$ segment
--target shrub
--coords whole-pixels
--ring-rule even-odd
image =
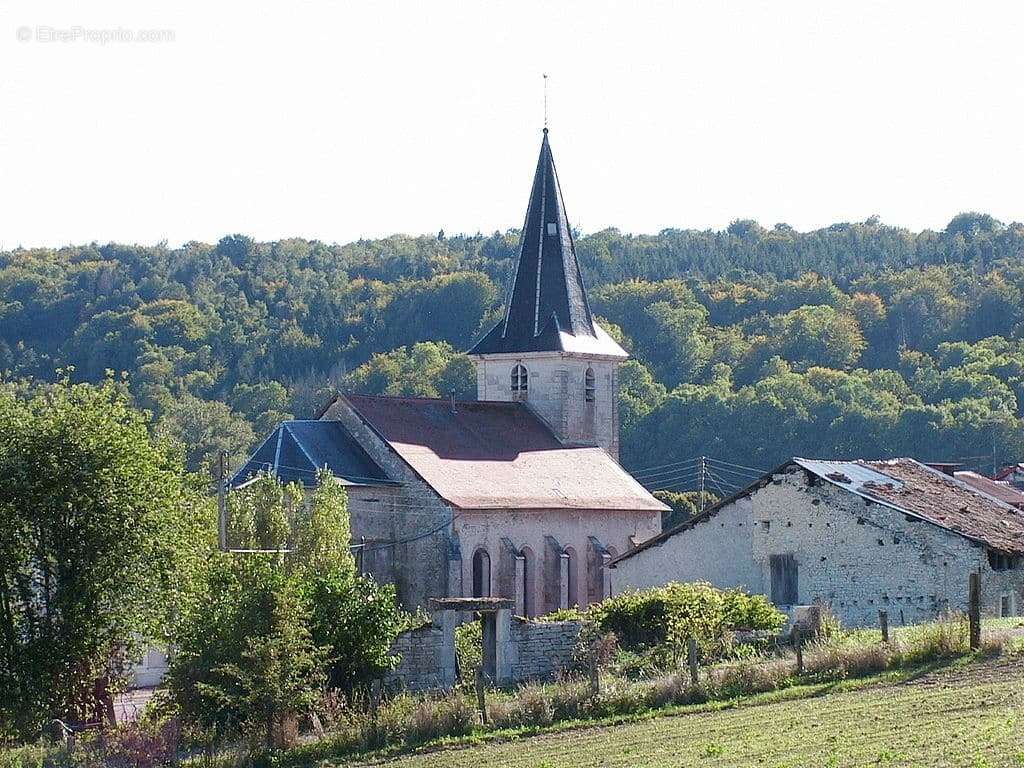
[[[706,658],[711,658],[721,654],[726,648],[730,631],[737,628],[776,631],[785,623],[785,616],[761,595],[748,595],[738,590],[720,590],[707,583],[672,583],[656,588],[622,593],[590,608],[585,614],[586,620],[597,625],[601,631],[615,633],[622,648],[632,652],[666,645],[678,656],[685,648],[687,638],[694,637]]]
[[[460,679],[463,685],[470,686],[474,685],[477,671],[482,665],[482,625],[480,621],[470,621],[457,626],[455,632],[456,657]]]

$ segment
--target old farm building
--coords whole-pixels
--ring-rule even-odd
[[[614,592],[677,581],[706,580],[723,587],[738,587],[768,595],[777,605],[828,603],[842,622],[854,625],[875,624],[879,610],[887,610],[890,620],[909,623],[930,619],[947,610],[966,610],[970,571],[981,572],[982,612],[990,616],[1017,615],[1024,606],[1024,514],[1003,500],[951,475],[908,458],[879,461],[822,461],[794,458],[742,491],[687,522],[647,541],[611,563],[611,581]]]
[[[231,481],[236,488],[258,471],[272,471],[285,480],[312,481],[317,468],[327,467],[348,488],[353,536],[362,570],[395,585],[405,606],[425,605],[427,598],[449,596],[499,596],[514,599],[517,613],[532,616],[570,605],[586,605],[606,595],[608,561],[659,532],[662,505],[618,465],[618,366],[628,355],[592,319],[547,135],[545,130],[504,317],[469,352],[477,367],[478,401],[339,395],[327,405],[318,420],[283,422]]]

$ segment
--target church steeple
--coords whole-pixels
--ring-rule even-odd
[[[504,318],[470,350],[468,354],[491,354],[551,351],[574,351],[575,347],[602,348],[608,355],[625,357],[625,353],[596,326],[590,310],[550,146],[548,132],[545,127],[513,279],[507,298]]]

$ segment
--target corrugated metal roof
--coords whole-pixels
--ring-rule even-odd
[[[834,485],[875,503],[884,505],[904,514],[926,521],[952,532],[1006,553],[1024,555],[1024,514],[1019,510],[957,478],[951,477],[910,458],[869,461],[830,461],[796,457],[767,473],[746,488],[717,503],[700,515],[652,538],[612,560],[612,566],[695,526],[707,520],[738,499],[751,494],[768,484],[773,476],[795,465]]]
[[[230,481],[231,487],[236,488],[260,472],[271,472],[283,482],[298,482],[308,487],[314,484],[317,471],[325,466],[338,479],[348,485],[372,485],[389,484],[393,483],[341,424],[332,421],[294,420],[281,423],[261,445]]]
[[[838,461],[807,459],[794,456],[793,461],[814,474],[849,490],[859,493],[863,491],[863,487],[866,483],[893,484],[897,489],[903,486],[902,481],[880,472],[864,463],[851,461]]]

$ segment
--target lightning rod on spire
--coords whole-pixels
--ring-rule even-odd
[[[543,84],[544,106],[544,132],[547,133],[548,127],[548,91],[547,86],[548,74],[543,72]]]

